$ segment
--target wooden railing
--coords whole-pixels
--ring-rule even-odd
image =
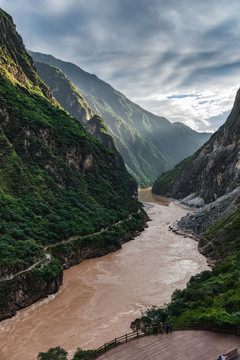
[[[225,354],[225,356],[227,360],[231,360],[236,359],[239,355],[237,348],[235,349],[234,349],[231,351]]]
[[[153,328],[151,327],[129,333],[114,339],[95,350],[89,355],[85,356],[82,360],[91,360],[95,359],[104,353],[113,348],[119,345],[141,337],[146,336],[153,334]],[[237,330],[237,327],[233,325],[219,325],[208,323],[176,323],[173,327],[173,331],[194,330],[205,330],[224,333],[228,333],[235,334]]]
[[[174,326],[174,330],[206,330],[215,332],[219,332],[226,333],[235,334],[237,331],[237,327],[236,325],[226,324],[219,325],[211,323],[199,323],[195,322],[197,323],[176,323]]]

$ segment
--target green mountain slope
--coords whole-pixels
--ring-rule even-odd
[[[94,75],[89,74],[73,64],[56,59],[52,56],[39,53],[30,52],[35,61],[41,61],[60,68],[73,84],[77,86],[93,110],[103,118],[107,126],[109,132],[113,137],[116,144],[128,168],[138,181],[141,186],[151,185],[159,174],[168,169],[181,160],[192,154],[195,151],[209,138],[209,134],[200,134],[179,123],[172,124],[165,118],[154,115],[127,99],[124,95],[117,91],[108,84],[98,78]]]
[[[94,113],[94,111],[90,108],[85,100],[75,85],[73,85],[61,71],[61,70],[45,63],[39,62],[35,62],[38,72],[46,84],[51,88],[51,92],[57,100],[68,113],[77,119],[80,123],[86,127],[87,131],[106,146],[108,147],[115,153],[116,159],[122,165],[123,160],[118,151],[114,143],[113,139],[108,133],[106,127],[102,118]]]
[[[144,214],[138,201],[133,198],[136,188],[136,182],[127,171],[122,161],[118,161],[114,152],[92,137],[78,121],[63,111],[46,86],[37,75],[31,58],[27,53],[21,40],[9,15],[0,9],[0,39],[1,43],[0,70],[0,245],[0,319],[13,315],[17,309],[27,305],[47,294],[58,290],[62,277],[62,265],[69,266],[79,262],[88,257],[98,256],[120,247],[121,242],[127,240],[132,233],[143,227]],[[35,264],[33,270],[17,274]],[[89,111],[86,105],[85,113]]]

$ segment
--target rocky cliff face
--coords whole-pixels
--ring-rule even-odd
[[[240,91],[238,91],[233,108],[226,122],[210,139],[207,143],[192,156],[176,166],[173,170],[165,173],[154,183],[153,190],[156,194],[160,194],[178,199],[183,198],[192,193],[195,193],[207,202],[211,202],[221,196],[230,192],[240,185]]]
[[[60,266],[58,266],[58,272],[51,278],[47,272],[47,271],[40,277],[37,272],[27,272],[18,276],[10,281],[0,282],[1,294],[6,298],[1,302],[0,313],[0,321],[13,316],[17,313],[15,312],[20,309],[30,305],[34,302],[51,294],[56,293],[59,289],[60,285],[62,284],[63,272]]]

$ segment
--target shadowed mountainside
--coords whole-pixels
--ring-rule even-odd
[[[173,170],[163,173],[153,185],[153,192],[159,194],[179,199],[187,196],[193,193],[203,198],[206,202],[210,202],[221,196],[227,194],[240,185],[240,107],[240,91],[238,91],[233,108],[224,125],[222,125],[216,133],[209,139],[207,143],[191,156],[175,166]]]
[[[80,91],[93,110],[103,118],[107,126],[109,133],[113,136],[115,143],[123,158],[127,167],[137,180],[140,186],[148,186],[165,170],[169,169],[175,164],[193,153],[197,149],[209,138],[210,134],[200,133],[196,132],[181,123],[171,123],[166,118],[154,115],[138,106],[108,84],[95,76],[84,71],[76,65],[57,59],[52,56],[34,52],[30,52],[34,60],[47,63],[60,69],[68,78]],[[52,91],[52,85],[45,78],[44,72],[38,73],[48,84]]]

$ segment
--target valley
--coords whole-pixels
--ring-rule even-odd
[[[11,16],[0,8],[0,344],[0,360],[46,360],[37,353],[59,346],[68,351],[68,360],[79,360],[79,355],[73,356],[78,348],[93,349],[118,336],[152,325],[153,321],[179,323],[186,322],[211,324],[212,328],[222,326],[239,335],[240,327],[240,90],[238,90],[233,107],[225,123],[210,137],[210,132],[195,132],[202,123],[207,128],[213,116],[203,110],[207,102],[201,90],[179,92],[174,86],[168,94],[164,86],[174,77],[169,67],[162,89],[146,96],[145,101],[178,105],[168,109],[173,115],[175,122],[145,110],[97,76],[83,70],[73,63],[42,53],[27,50]],[[199,109],[199,116],[178,121],[178,110],[183,114],[184,105],[191,112],[191,106]],[[220,101],[209,92],[209,107]],[[229,110],[229,99],[221,107],[221,115]],[[90,46],[93,59],[99,51]],[[148,65],[142,73],[147,74]]]
[[[57,101],[73,116],[79,120],[93,136],[105,144],[111,142],[106,137],[106,129],[113,139],[116,146],[123,158],[128,170],[137,181],[139,187],[151,186],[156,179],[162,172],[171,168],[177,163],[193,153],[210,138],[210,133],[200,133],[179,122],[172,123],[164,117],[153,114],[131,101],[123,94],[116,90],[109,84],[100,79],[96,76],[88,73],[72,63],[61,60],[49,55],[30,51],[30,55],[33,57],[39,76],[49,87]],[[105,128],[102,135],[100,131],[104,124],[99,124],[99,119],[90,118],[93,111],[104,119]],[[87,111],[84,102],[88,104]]]

